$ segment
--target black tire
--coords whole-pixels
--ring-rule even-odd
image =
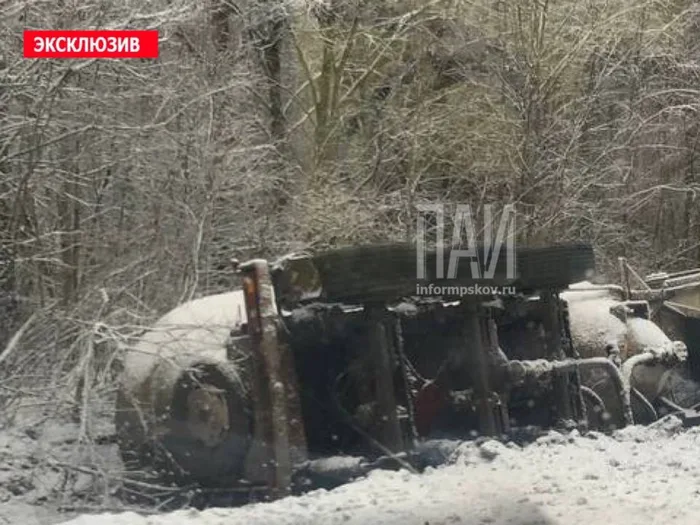
[[[573,283],[589,279],[595,274],[595,259],[592,246],[584,244],[575,244],[573,245],[562,245],[537,248],[518,249],[517,254],[517,264],[519,277],[516,282],[516,286],[529,289],[564,288]]]
[[[313,261],[320,274],[324,299],[329,302],[362,302],[389,297],[412,295],[415,289],[416,277],[416,251],[411,245],[378,245],[343,248],[323,253],[314,257]]]
[[[551,246],[542,248],[515,248],[516,278],[507,273],[507,251],[503,248],[497,262],[493,279],[485,280],[471,277],[470,260],[462,259],[455,279],[438,279],[436,275],[436,252],[428,252],[426,259],[426,279],[417,280],[417,254],[414,245],[401,245],[381,245],[344,248],[316,255],[312,259],[321,277],[324,299],[329,302],[365,302],[375,300],[389,300],[416,294],[416,284],[424,285],[467,286],[478,284],[499,286],[512,285],[525,291],[549,288],[564,288],[572,283],[590,278],[596,267],[592,247],[584,244]],[[480,275],[484,274],[485,264],[480,261]],[[479,247],[477,253],[483,253],[483,248]]]
[[[185,373],[175,386],[170,415],[172,422],[184,422],[188,419],[186,397],[195,384],[211,386],[224,391],[230,421],[234,423],[222,441],[215,446],[209,446],[186,434],[170,432],[160,442],[145,438],[145,432],[140,429],[132,435],[128,427],[118,428],[120,452],[125,467],[129,470],[140,469],[155,473],[164,482],[172,482],[182,485],[196,483],[203,486],[229,486],[243,475],[243,467],[253,433],[253,421],[249,399],[239,384],[233,381],[214,365],[205,365],[197,368],[193,373]],[[133,412],[138,410],[121,395],[120,404]]]
[[[188,417],[185,398],[196,383],[209,385],[224,391],[232,426],[223,441],[215,446],[207,446],[193,438],[171,434],[165,437],[161,444],[166,455],[157,454],[157,461],[167,468],[179,484],[195,482],[205,486],[228,486],[243,475],[243,467],[253,433],[253,423],[250,401],[241,385],[227,377],[218,367],[211,365],[204,365],[191,374],[185,374],[176,386],[171,409],[171,416],[173,420],[183,421]]]

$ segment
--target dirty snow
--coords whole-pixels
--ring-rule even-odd
[[[385,525],[510,524],[586,524],[604,521],[609,525],[643,523],[698,524],[700,511],[700,428],[684,430],[676,418],[667,418],[650,427],[629,427],[610,437],[595,433],[586,436],[551,433],[525,448],[489,440],[481,444],[465,443],[458,446],[449,465],[419,473],[375,471],[366,478],[330,491],[322,490],[296,497],[231,509],[185,510],[163,515],[143,516],[133,513],[87,515],[68,521],[65,525],[234,525],[381,524]]]

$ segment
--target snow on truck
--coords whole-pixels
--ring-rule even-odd
[[[420,466],[422,445],[436,439],[492,436],[524,439],[550,428],[606,430],[636,423],[649,423],[670,412],[679,413],[689,425],[697,422],[700,339],[700,271],[655,276],[641,283],[641,288],[588,285],[595,268],[592,248],[586,244],[517,249],[515,276],[499,263],[490,285],[502,287],[509,293],[459,295],[459,288],[476,284],[467,268],[448,281],[429,274],[424,279],[444,295],[416,297],[416,250],[410,245],[348,247],[312,255],[287,256],[275,262],[254,260],[237,266],[241,281],[240,289],[187,302],[161,318],[124,356],[125,370],[117,402],[116,422],[121,454],[128,469],[152,469],[175,482],[263,491],[272,496],[281,495],[325,475],[335,479],[351,478],[373,467]],[[426,268],[435,268],[436,252],[429,252]]]

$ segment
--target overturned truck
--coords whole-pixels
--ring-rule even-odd
[[[669,412],[679,412],[689,425],[695,422],[696,384],[684,341],[671,341],[651,319],[656,314],[649,301],[618,296],[618,288],[576,284],[591,278],[595,267],[592,248],[584,244],[520,249],[500,256],[488,286],[478,286],[472,261],[463,260],[454,279],[443,279],[437,272],[441,254],[429,251],[421,281],[416,280],[418,262],[412,245],[351,247],[318,254],[287,256],[273,263],[258,259],[238,265],[241,289],[191,301],[166,314],[126,353],[124,375],[117,402],[116,422],[122,458],[129,469],[152,469],[178,482],[266,490],[272,497],[343,471],[351,477],[376,466],[419,465],[421,445],[435,438],[505,437],[523,440],[549,428],[610,430],[634,423],[651,422]],[[515,260],[515,273],[506,261]],[[332,463],[323,458],[345,458]]]

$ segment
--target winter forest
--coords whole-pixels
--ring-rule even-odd
[[[40,402],[54,398],[57,386],[69,385],[56,403],[77,413],[88,411],[86,399],[106,399],[112,391],[114,341],[127,341],[169,308],[189,299],[230,289],[236,281],[230,258],[274,257],[298,250],[415,239],[417,206],[431,203],[516,205],[518,243],[536,246],[565,241],[593,243],[599,271],[611,281],[618,279],[618,257],[625,257],[640,274],[699,266],[700,249],[700,3],[688,0],[125,0],[7,0],[0,3],[0,323],[0,410],[27,394]],[[161,55],[155,60],[27,60],[22,57],[22,29],[158,29]]]

